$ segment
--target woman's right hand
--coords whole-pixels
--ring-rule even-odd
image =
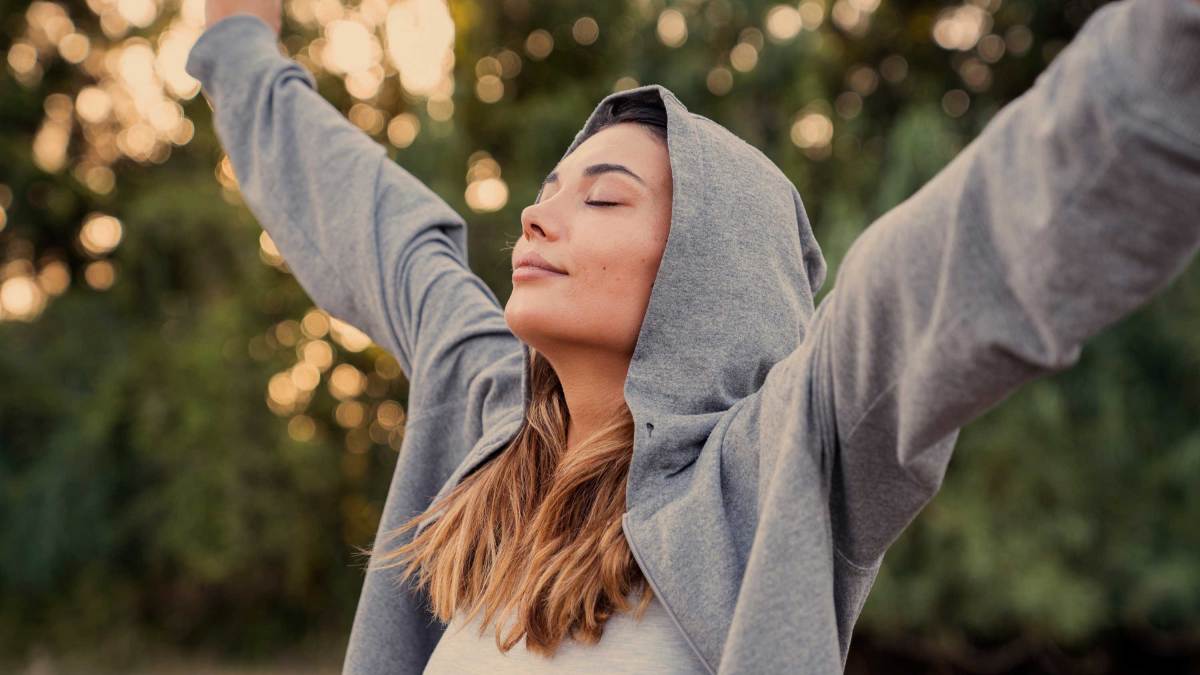
[[[259,17],[271,27],[278,37],[281,30],[282,4],[281,0],[205,0],[205,28],[210,27],[222,19],[235,14],[248,14]]]

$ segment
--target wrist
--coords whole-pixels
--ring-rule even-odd
[[[276,36],[280,36],[281,28],[282,8],[280,0],[206,0],[205,9],[206,27],[210,27],[229,17],[240,15],[252,16],[262,21]]]

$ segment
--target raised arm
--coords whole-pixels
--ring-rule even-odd
[[[815,413],[830,421],[825,451],[832,470],[830,505],[838,551],[859,566],[871,567],[940,487],[959,429],[1028,381],[1075,365],[1084,341],[1146,302],[1184,269],[1200,245],[1200,4],[1193,0],[1125,0],[1099,8],[1027,93],[1001,110],[970,145],[922,189],[867,228],[846,254],[832,290],[817,310],[810,336]]]
[[[247,206],[270,235],[298,281],[320,308],[366,332],[375,342],[396,356],[409,380],[409,419],[434,411],[440,405],[457,403],[477,374],[504,357],[519,354],[519,343],[507,328],[496,296],[467,266],[465,222],[447,203],[390,158],[384,148],[348,121],[316,91],[313,76],[297,62],[280,54],[275,30],[256,15],[235,13],[212,24],[199,38],[188,57],[187,71],[199,80],[213,109],[215,130],[232,163]]]
[[[762,387],[735,418],[733,433],[751,433],[761,440],[759,494],[769,495],[760,512],[787,514],[789,495],[805,474],[805,462],[822,466],[828,479],[831,532],[841,568],[851,574],[874,574],[885,551],[939,489],[960,429],[1027,382],[1076,364],[1083,342],[1149,300],[1182,271],[1200,247],[1200,4],[1193,0],[1124,0],[1099,8],[1026,93],[1000,111],[977,138],[918,192],[871,224],[848,249],[831,290],[816,309],[803,345],[773,367]]]

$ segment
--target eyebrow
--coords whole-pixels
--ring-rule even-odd
[[[633,178],[643,185],[647,183],[639,176],[624,165],[609,163],[598,163],[585,168],[583,175],[587,177],[613,172],[623,173]],[[556,171],[552,171],[545,179],[542,184],[543,187],[547,184],[558,181],[558,175]]]

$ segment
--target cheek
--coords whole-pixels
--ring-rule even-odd
[[[651,287],[656,276],[661,254],[661,244],[645,241],[637,244],[606,251],[601,255],[597,255],[589,266],[586,278],[580,277],[581,286],[596,292],[610,302],[617,301],[626,304],[635,299],[640,301],[648,298]]]

